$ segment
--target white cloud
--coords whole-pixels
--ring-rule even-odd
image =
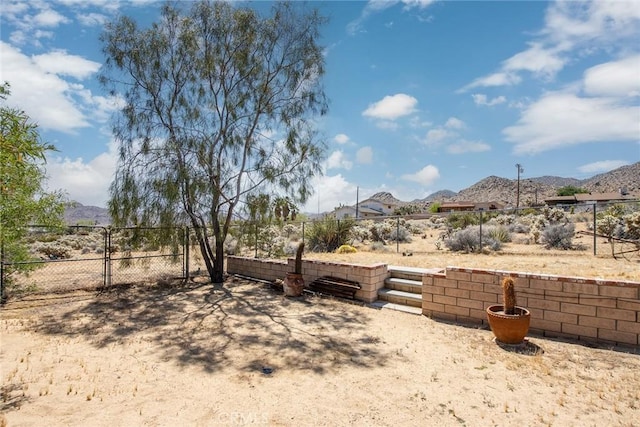
[[[350,138],[345,134],[338,134],[334,137],[334,141],[338,143],[339,144],[345,144],[349,142],[350,140]]]
[[[529,43],[529,47],[503,61],[498,71],[483,77],[477,78],[457,92],[464,92],[475,87],[514,85],[521,82],[521,72],[528,72],[539,78],[550,80],[575,58],[586,57],[603,50],[613,52],[614,42],[627,40],[635,46],[640,35],[640,8],[637,1],[594,1],[586,2],[561,1],[551,3],[546,11],[544,27],[538,32],[535,40]]]
[[[463,129],[467,126],[465,124],[462,120],[455,118],[457,117],[450,117],[445,124],[445,127],[451,129]]]
[[[429,186],[431,185],[440,178],[439,169],[435,166],[431,165],[427,165],[417,172],[413,174],[408,174],[402,175],[402,179],[419,183],[424,186]]]
[[[371,164],[373,161],[373,151],[371,147],[367,146],[359,149],[356,154],[356,159],[358,163],[363,164]]]
[[[432,129],[427,132],[424,142],[425,145],[430,146],[436,146],[446,139],[451,138],[457,135],[456,133],[440,127],[438,128]]]
[[[60,75],[66,75],[80,79],[85,79],[96,73],[99,69],[101,64],[81,57],[76,55],[70,55],[64,50],[54,50],[45,54],[37,55],[32,57],[33,62],[41,68],[45,72]]]
[[[640,96],[640,55],[634,55],[620,60],[601,64],[588,69],[584,74],[584,90],[588,95],[605,96],[614,96],[629,97]]]
[[[105,24],[109,20],[108,16],[98,13],[88,13],[84,14],[80,13],[76,15],[76,18],[81,25],[86,26],[101,26]]]
[[[108,151],[103,153],[86,163],[81,157],[74,160],[68,158],[54,157],[48,158],[46,168],[48,176],[47,186],[49,190],[61,189],[67,192],[70,199],[86,205],[105,207],[109,197],[108,190],[115,172],[118,158],[116,144],[112,142],[108,147]]]
[[[594,174],[605,172],[630,164],[630,162],[623,160],[605,160],[601,161],[595,162],[580,166],[578,170],[583,173]]]
[[[33,18],[33,24],[37,26],[48,27],[56,27],[61,24],[65,24],[70,22],[70,20],[56,11],[51,9],[45,9],[36,14]]]
[[[515,143],[514,152],[518,154],[532,154],[578,144],[593,142],[626,141],[638,142],[638,117],[640,117],[640,107],[625,105],[612,98],[582,98],[572,93],[553,92],[547,94],[537,101],[527,107],[516,124],[503,130],[506,140]]]
[[[324,212],[329,212],[341,204],[355,204],[357,186],[347,181],[341,174],[331,176],[326,175],[313,178],[312,183],[315,193],[302,208],[303,212],[313,213]]]
[[[491,106],[498,105],[506,102],[506,98],[503,96],[499,96],[489,100],[485,94],[471,94],[472,97],[476,105]]]
[[[399,3],[403,5],[403,11],[409,11],[416,8],[422,10],[436,1],[434,0],[403,0],[399,1],[395,0],[369,0],[368,2],[362,11],[359,17],[349,23],[346,28],[348,34],[353,35],[365,31],[363,28],[363,23],[372,15],[395,5]]]
[[[455,143],[448,145],[447,151],[452,154],[462,154],[470,152],[483,152],[491,150],[491,146],[481,141],[468,141],[463,139]]]
[[[342,151],[338,150],[332,153],[326,160],[325,165],[326,170],[335,169],[344,169],[348,170],[352,168],[353,163],[346,158],[345,154]]]
[[[386,96],[381,100],[370,105],[362,114],[364,116],[386,120],[394,120],[403,116],[409,115],[416,111],[417,99],[409,95],[400,93],[392,96]]]
[[[94,96],[81,84],[68,82],[55,73],[74,75],[79,78],[88,78],[91,74],[91,70],[97,70],[97,63],[58,51],[50,55],[41,55],[31,58],[5,42],[0,41],[0,55],[3,60],[1,80],[10,82],[12,94],[8,101],[11,105],[23,109],[40,127],[70,133],[77,129],[87,127],[91,118],[103,122],[117,105],[109,99],[101,96]]]

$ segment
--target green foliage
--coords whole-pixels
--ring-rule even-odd
[[[224,244],[239,205],[245,201],[249,215],[256,223],[266,217],[264,192],[281,194],[293,203],[304,202],[311,192],[311,179],[320,172],[325,144],[316,128],[317,116],[326,113],[328,104],[323,89],[324,59],[322,47],[318,45],[319,30],[326,20],[303,3],[274,3],[270,16],[263,16],[251,8],[226,2],[199,1],[166,3],[162,8],[159,20],[146,29],[124,15],[107,24],[101,40],[106,58],[100,80],[112,93],[122,96],[124,107],[113,124],[121,156],[111,188],[110,213],[116,225],[162,226],[190,225],[212,282],[223,282]],[[291,216],[295,210],[288,204],[289,214],[285,216],[282,205],[279,217]],[[258,194],[252,201],[249,194]]]
[[[48,225],[61,225],[64,208],[62,193],[46,193],[43,187],[46,177],[44,168],[46,152],[54,150],[54,146],[41,142],[36,126],[25,112],[2,105],[0,111],[0,243],[4,248],[4,261],[24,261],[27,253],[20,240],[27,235],[27,225],[33,223]],[[10,265],[5,271],[6,279],[10,282],[11,275],[20,269],[20,265]],[[0,85],[0,99],[4,100],[10,95],[9,84]]]
[[[434,213],[438,213],[441,206],[441,203],[439,202],[434,202],[430,204],[429,208],[429,212]]]
[[[412,205],[404,205],[394,209],[393,214],[394,215],[399,216],[416,214],[421,212],[421,210],[418,206]]]
[[[479,224],[479,216],[473,213],[467,212],[463,213],[453,213],[448,216],[447,219],[448,224],[454,229],[463,229],[471,225],[475,225]]]
[[[341,245],[336,251],[336,253],[340,254],[355,253],[357,252],[357,249],[355,247],[348,245]]]
[[[588,190],[570,185],[559,188],[556,192],[557,196],[572,196],[576,194],[581,194],[588,193]]]
[[[355,220],[351,218],[347,218],[339,220],[330,217],[326,217],[321,220],[313,222],[312,226],[308,232],[308,239],[310,247],[313,251],[320,252],[333,252],[339,247],[346,244],[350,238],[351,232],[355,224]]]
[[[511,234],[509,230],[506,226],[496,226],[494,227],[486,227],[486,234],[493,239],[502,243],[512,242]]]

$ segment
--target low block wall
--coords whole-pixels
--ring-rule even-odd
[[[514,277],[518,304],[531,311],[531,331],[545,336],[575,338],[586,341],[610,342],[615,344],[640,345],[640,283],[547,275],[538,275],[505,271],[447,267],[444,274],[424,274],[423,279],[423,314],[435,318],[465,323],[487,324],[485,309],[491,304],[502,304],[501,280],[505,276]]]
[[[302,259],[302,273],[306,284],[310,283],[318,277],[329,276],[355,281],[361,285],[361,289],[354,295],[356,299],[370,303],[377,299],[378,290],[384,287],[384,281],[388,276],[386,264],[380,264],[364,265]],[[295,261],[292,257],[286,261],[280,260],[269,260],[231,256],[227,256],[227,272],[231,274],[240,274],[265,280],[272,281],[276,279],[284,279],[286,273],[294,270]]]

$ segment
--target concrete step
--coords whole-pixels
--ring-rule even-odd
[[[391,277],[417,281],[422,282],[422,278],[425,273],[433,274],[442,272],[445,270],[441,268],[420,268],[416,267],[394,266],[387,266],[387,270],[390,276]]]
[[[422,294],[422,282],[420,281],[399,278],[393,277],[385,279],[385,287],[389,289],[403,291],[418,294]]]
[[[378,291],[378,298],[381,300],[386,301],[397,304],[416,307],[422,307],[422,295],[414,293],[390,289],[383,288]]]
[[[378,300],[369,305],[373,306],[371,307],[382,309],[388,309],[407,313],[417,315],[422,315],[422,309],[418,307],[404,305],[400,304],[396,304],[391,302]]]

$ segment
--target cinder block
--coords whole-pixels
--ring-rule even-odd
[[[433,301],[436,303],[451,305],[455,306],[456,304],[456,299],[457,298],[453,297],[438,295],[433,295]]]
[[[600,296],[619,298],[638,299],[638,287],[614,286],[600,286],[599,293]]]
[[[472,272],[471,275],[471,281],[475,282],[479,282],[485,284],[496,284],[500,281],[499,276],[498,276],[494,274],[489,274],[476,272]]]
[[[550,311],[544,310],[544,319],[547,320],[559,322],[563,323],[578,324],[578,316],[574,314],[562,313],[555,311]]]
[[[455,314],[460,316],[464,316],[468,317],[469,315],[469,308],[450,305],[445,305],[445,313]]]
[[[579,295],[575,294],[567,293],[562,291],[558,292],[554,291],[545,291],[545,300],[564,302],[569,303],[579,303]]]
[[[559,281],[555,280],[534,279],[530,279],[530,289],[540,289],[548,291],[554,291],[558,292],[562,291],[563,283]]]
[[[477,300],[489,303],[494,304],[498,302],[498,297],[496,294],[492,293],[482,292],[478,292],[470,291],[469,299]]]
[[[577,325],[564,323],[562,326],[562,332],[575,335],[582,337],[587,337],[598,338],[598,329],[594,327],[581,326]]]
[[[433,276],[423,275],[423,277],[422,281],[423,285],[431,285],[434,283],[434,279]]]
[[[474,300],[459,298],[457,301],[458,306],[481,310],[484,308],[484,304],[482,301]]]
[[[612,330],[616,330],[616,321],[612,319],[608,319],[588,316],[579,316],[578,324],[584,326],[599,328]]]
[[[493,293],[497,295],[502,295],[502,289],[500,285],[488,284],[484,284],[483,290],[484,292]]]
[[[485,310],[479,310],[471,308],[469,309],[470,317],[477,319],[483,323],[487,322],[487,315]]]
[[[594,284],[569,282],[563,282],[562,289],[564,292],[581,294],[598,295],[598,285]]]
[[[434,281],[434,285],[439,286],[455,288],[457,288],[457,281],[455,280],[444,278],[436,278]]]
[[[427,293],[439,295],[444,295],[445,293],[445,287],[427,285],[423,285],[422,287],[423,293]]]
[[[615,308],[617,304],[615,299],[611,298],[607,298],[597,297],[586,295],[580,295],[578,303],[582,305],[590,305],[598,307],[604,307]]]
[[[617,299],[616,304],[617,302],[617,308],[621,309],[634,310],[638,312],[640,312],[640,300],[633,300]]]
[[[537,308],[547,310],[551,310],[559,312],[560,310],[560,302],[534,298],[528,298],[528,308]]]
[[[484,289],[484,285],[481,283],[472,282],[466,281],[458,281],[458,287],[459,289],[463,289],[471,291],[475,291],[482,292]]]
[[[581,315],[592,316],[596,316],[596,306],[589,306],[577,304],[565,303],[561,303],[560,307],[560,311],[564,313],[568,313]]]
[[[471,273],[467,272],[448,270],[446,275],[448,279],[451,279],[461,281],[470,281],[471,279]]]
[[[444,304],[432,302],[425,301],[423,300],[422,304],[423,312],[426,310],[433,312],[444,312]]]
[[[444,288],[445,290],[445,295],[450,296],[461,298],[465,298],[468,299],[470,294],[470,291],[462,289],[452,288]]]
[[[597,307],[597,317],[607,318],[632,322],[636,321],[636,311],[618,309],[603,307]]]
[[[640,322],[633,322],[623,321],[621,320],[617,322],[617,330],[623,332],[628,332],[638,334],[640,334]]]
[[[608,330],[604,329],[599,329],[598,334],[598,338],[606,340],[614,341],[620,343],[636,345],[638,344],[638,335],[634,333],[615,331]]]

